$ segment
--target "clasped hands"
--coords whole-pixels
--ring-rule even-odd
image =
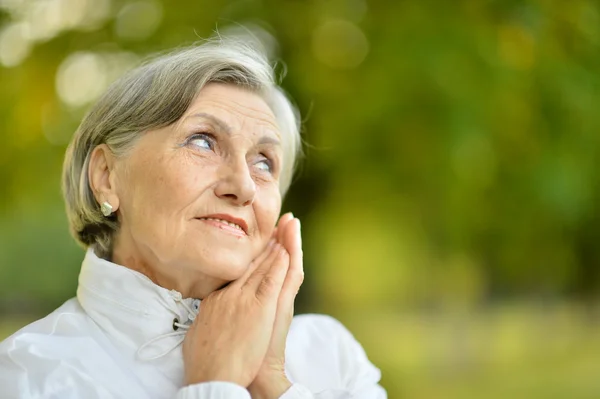
[[[295,298],[304,278],[300,223],[290,212],[281,217],[270,241],[266,248],[252,263],[244,275],[224,288],[208,295],[202,302],[201,311],[186,335],[183,347],[186,385],[211,381],[228,381],[247,387],[253,399],[275,399],[282,395],[291,385],[284,372],[286,339],[293,316]]]

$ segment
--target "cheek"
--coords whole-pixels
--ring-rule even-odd
[[[260,190],[257,197],[257,201],[255,201],[255,211],[261,235],[264,239],[269,239],[272,233],[281,209],[281,197],[277,186],[275,189],[266,189]]]
[[[199,168],[194,165],[190,165],[190,160],[186,157],[168,158],[164,156],[151,159],[142,159],[138,162],[131,165],[131,173],[127,183],[124,188],[124,210],[143,223],[143,218],[154,223],[160,219],[165,218],[169,219],[174,216],[185,212],[203,190],[203,186],[210,180],[207,174],[211,174],[209,168]],[[196,172],[203,171],[202,175]]]
[[[153,212],[163,212],[170,208],[169,202],[173,201],[177,197],[177,193],[171,191],[174,182],[171,179],[172,170],[161,162],[157,160],[156,162],[142,162],[136,165],[135,175],[132,177],[130,186],[132,197],[132,206],[135,208],[130,210],[136,213],[140,211],[144,213]],[[173,196],[168,196],[167,192],[172,192]]]

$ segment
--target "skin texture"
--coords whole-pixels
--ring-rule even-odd
[[[294,300],[303,279],[300,222],[290,214],[283,215],[275,227],[280,210],[279,173],[283,164],[280,135],[273,112],[259,95],[235,86],[213,83],[204,87],[179,121],[164,128],[144,132],[127,156],[116,158],[105,144],[95,147],[90,160],[89,177],[98,203],[108,201],[119,218],[120,228],[115,238],[112,261],[145,274],[160,286],[181,292],[183,296],[203,299],[202,310],[187,334],[183,348],[186,384],[208,381],[232,381],[248,388],[253,398],[277,398],[291,386],[284,373],[285,342],[293,314]],[[228,214],[242,221],[245,232],[199,218],[217,214]]]
[[[294,302],[304,278],[303,261],[300,221],[290,213],[281,216],[274,238],[289,252],[289,265],[285,280],[277,302],[277,311],[270,343],[266,354],[258,373],[249,388],[250,393],[254,399],[269,398],[279,398],[291,385],[285,375],[285,346],[287,336],[294,312]]]
[[[161,286],[181,292],[184,297],[204,298],[207,294],[242,275],[252,260],[263,250],[271,236],[280,211],[279,174],[282,160],[281,146],[275,143],[258,144],[261,140],[279,142],[280,136],[272,111],[258,95],[234,86],[211,83],[201,90],[197,98],[178,122],[165,128],[144,132],[129,154],[116,160],[105,145],[96,147],[91,162],[91,179],[100,201],[108,201],[118,213],[121,226],[115,241],[112,261],[144,273]],[[228,234],[195,218],[213,214],[228,214],[246,221],[249,233],[244,237]],[[271,173],[265,170],[266,154],[274,164]],[[198,137],[200,132],[214,137]]]

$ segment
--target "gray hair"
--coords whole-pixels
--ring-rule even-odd
[[[280,190],[282,197],[290,186],[297,158],[301,151],[300,122],[297,111],[274,79],[274,71],[265,54],[254,45],[240,39],[225,39],[220,38],[162,55],[127,73],[111,85],[85,116],[67,149],[64,162],[62,182],[67,214],[72,235],[84,247],[92,246],[98,256],[111,257],[114,232],[118,231],[119,223],[115,215],[104,217],[90,185],[88,172],[90,156],[95,147],[105,143],[116,157],[125,156],[143,132],[167,126],[179,120],[202,88],[210,82],[226,83],[246,88],[260,95],[269,105],[275,116],[282,136],[283,156],[283,165],[280,177]]]

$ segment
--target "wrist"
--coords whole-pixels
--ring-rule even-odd
[[[196,372],[187,374],[185,375],[184,382],[185,385],[191,385],[200,383],[213,382],[227,382],[236,384],[242,386],[246,386],[248,380],[238,373],[232,372],[231,370],[227,371],[207,370],[197,370]]]
[[[267,377],[262,377],[254,381],[248,388],[249,391],[253,399],[279,399],[292,385],[285,375],[279,374]]]

